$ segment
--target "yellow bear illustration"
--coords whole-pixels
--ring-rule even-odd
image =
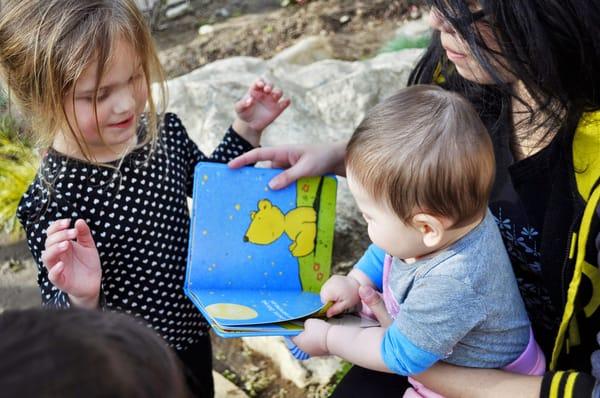
[[[292,241],[289,247],[290,251],[294,257],[302,257],[308,255],[314,251],[317,226],[316,225],[317,215],[315,209],[311,207],[297,207],[284,214],[278,207],[273,205],[268,199],[263,199],[258,202],[258,211],[251,211],[251,224],[246,232],[243,241],[261,245],[267,245],[272,243],[281,237],[284,232]]]

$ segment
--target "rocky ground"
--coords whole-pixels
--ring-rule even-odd
[[[233,56],[247,56],[270,58],[306,36],[325,36],[331,44],[334,59],[361,60],[375,55],[394,35],[395,30],[406,21],[420,16],[419,9],[412,6],[421,2],[406,0],[378,0],[368,1],[330,0],[312,1],[304,6],[280,7],[280,0],[224,1],[190,0],[179,16],[162,19],[155,32],[161,58],[169,78],[184,74],[213,61]],[[335,379],[300,387],[284,377],[269,355],[265,356],[240,339],[214,339],[215,370],[238,387],[224,384],[223,379],[219,379],[219,396],[284,397],[326,397]],[[35,279],[35,267],[22,243],[0,245],[0,312],[8,309],[39,306],[39,295]]]
[[[327,36],[331,41],[335,59],[356,60],[367,58],[377,53],[385,43],[393,37],[395,31],[404,21],[420,17],[419,5],[423,2],[419,0],[330,0],[311,1],[303,6],[292,5],[287,7],[280,7],[281,0],[221,1],[191,0],[187,13],[174,20],[165,19],[154,34],[161,52],[161,59],[169,77],[181,75],[212,61],[233,56],[247,56],[270,58],[303,37],[313,35]]]

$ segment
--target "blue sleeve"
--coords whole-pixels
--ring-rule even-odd
[[[373,244],[372,243],[364,254],[355,265],[355,267],[364,273],[374,283],[378,290],[382,290],[382,282],[384,258],[386,253],[384,251]]]
[[[381,347],[381,352],[384,363],[389,369],[398,374],[408,376],[422,372],[430,367],[442,358],[420,348],[415,345],[406,337],[401,332],[397,326],[394,324],[387,329]]]

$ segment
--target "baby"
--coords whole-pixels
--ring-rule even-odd
[[[543,355],[535,342],[509,259],[493,216],[487,210],[487,202],[494,179],[495,168],[492,144],[484,126],[472,106],[460,96],[435,86],[420,85],[407,88],[373,108],[354,133],[347,146],[346,170],[349,187],[368,226],[369,237],[374,243],[347,276],[333,276],[322,286],[321,297],[323,302],[335,302],[326,315],[331,316],[353,309],[360,303],[359,287],[369,286],[381,291],[387,309],[394,322],[388,327],[361,328],[330,324],[317,318],[306,321],[304,332],[292,340],[300,349],[311,355],[334,354],[362,367],[409,376],[424,371],[440,360],[459,366],[504,369],[527,374],[541,374],[545,366]],[[425,397],[435,394],[420,385],[417,392]]]

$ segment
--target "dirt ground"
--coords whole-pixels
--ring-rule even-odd
[[[184,74],[212,61],[233,56],[250,56],[269,58],[293,44],[302,37],[312,35],[323,35],[330,38],[335,58],[346,60],[359,60],[375,55],[383,45],[393,37],[395,31],[404,21],[420,17],[419,0],[321,0],[311,1],[305,6],[280,7],[280,0],[217,0],[190,0],[191,8],[188,13],[176,19],[164,20],[154,32],[164,67],[169,78]],[[328,386],[312,387],[307,390],[301,390],[281,376],[269,359],[247,350],[239,339],[225,339],[214,338],[214,368],[240,387],[251,397],[326,397]],[[0,311],[13,308],[24,308],[39,305],[39,295],[35,279],[35,266],[30,258],[23,254],[23,246],[9,248],[0,244]],[[204,25],[211,25],[213,30],[211,34],[199,35],[198,28]],[[9,261],[9,257],[19,257],[19,261]]]
[[[191,9],[189,13],[175,20],[165,22],[155,33],[163,64],[169,77],[179,76],[210,62],[232,56],[253,56],[268,59],[304,36],[323,35],[331,39],[335,59],[356,60],[367,58],[377,53],[380,48],[393,37],[395,30],[406,20],[420,17],[419,7],[421,0],[326,0],[312,1],[303,6],[294,5],[281,8],[279,0],[222,1],[191,0]],[[210,25],[213,33],[198,35],[198,29],[204,25]]]

